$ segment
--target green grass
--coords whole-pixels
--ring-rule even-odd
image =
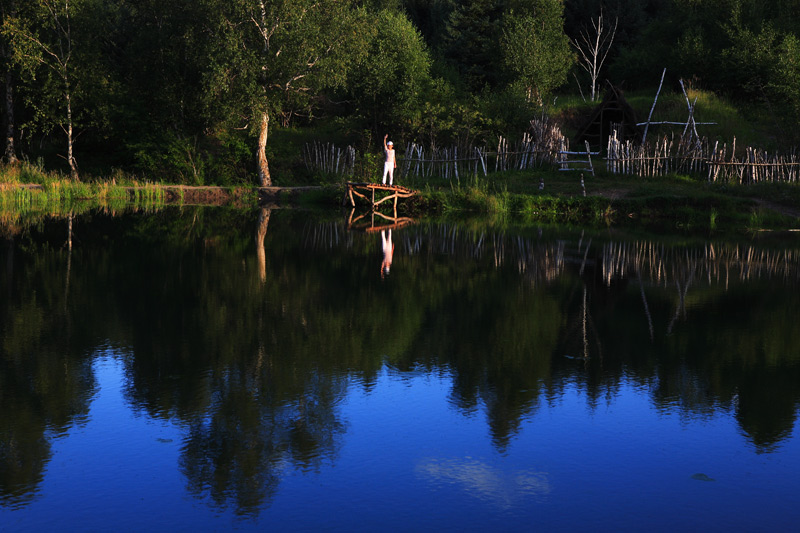
[[[686,93],[695,107],[695,120],[700,123],[711,122],[716,124],[696,126],[700,137],[706,137],[712,142],[727,143],[730,147],[735,139],[738,152],[748,146],[772,150],[777,148],[777,133],[768,112],[760,107],[751,105],[740,107],[733,102],[708,91],[688,88]],[[681,91],[662,90],[650,120],[654,122],[669,121],[685,123],[689,115],[686,99]],[[640,123],[646,121],[652,107],[656,92],[655,88],[651,91],[638,91],[625,94],[625,98],[634,110]],[[679,135],[683,132],[684,126],[659,125],[650,127],[648,135],[672,134]]]
[[[748,146],[772,151],[779,147],[781,135],[776,126],[778,120],[762,105],[755,105],[751,102],[737,104],[710,91],[691,88],[686,88],[689,99],[695,106],[695,122],[712,122],[716,124],[696,126],[699,135],[707,138],[712,142],[727,143],[730,148],[736,138],[737,151]],[[683,123],[688,119],[689,113],[686,99],[681,91],[663,87],[651,117],[652,122],[673,121],[683,125],[653,125],[648,130],[648,135],[680,135],[684,129]],[[595,103],[584,101],[579,95],[563,95],[558,98],[551,112],[562,122],[562,130],[567,137],[573,138],[583,118],[602,100],[602,95]],[[625,92],[624,97],[633,109],[639,122],[645,122],[649,116],[657,90],[655,86],[651,89]]]
[[[587,197],[582,197],[579,173],[545,170],[497,172],[485,177],[462,177],[459,183],[436,177],[428,178],[399,177],[398,184],[422,191],[422,195],[403,202],[411,212],[452,214],[475,213],[502,221],[538,222],[545,221],[625,225],[646,224],[697,231],[726,231],[731,228],[797,227],[797,220],[769,209],[771,203],[791,209],[800,205],[800,186],[779,184],[740,185],[722,184],[708,185],[705,180],[676,175],[648,178],[614,175],[599,169],[596,177],[584,173]],[[104,179],[86,178],[85,182],[72,182],[61,174],[45,170],[41,161],[0,168],[0,210],[57,212],[75,209],[87,202],[116,210],[129,206],[139,209],[157,208],[167,202],[163,187],[115,169]],[[377,181],[380,171],[380,139],[374,139],[369,132],[361,131],[357,122],[332,118],[315,123],[313,128],[273,128],[267,152],[277,185],[314,184],[340,186],[348,177],[311,174],[305,170],[300,156],[303,145],[314,140],[355,146],[361,154],[353,181]],[[717,122],[712,126],[698,126],[699,134],[730,145],[735,137],[738,150],[750,146],[773,150],[778,143],[773,117],[758,105],[740,105],[708,91],[688,89],[690,101],[697,99],[695,117],[698,122]],[[562,131],[570,136],[578,121],[598,103],[585,102],[579,95],[559,96],[550,112],[563,120]],[[685,121],[689,113],[683,93],[664,87],[651,120]],[[342,189],[326,189],[281,199],[304,205],[339,204]],[[648,117],[656,89],[625,93],[625,97],[642,122]],[[651,128],[652,134],[682,132],[683,126]],[[18,189],[14,184],[40,184],[44,190]]]
[[[56,215],[78,212],[91,208],[119,210],[124,208],[149,209],[160,207],[166,204],[166,193],[163,187],[150,183],[141,183],[130,177],[126,177],[123,183],[117,183],[116,177],[106,181],[74,181],[58,173],[45,171],[40,164],[24,162],[17,165],[0,167],[0,210],[4,213],[18,213],[22,214],[34,212]]]
[[[600,173],[596,176],[584,174],[587,197],[582,196],[579,174],[540,170],[497,173],[484,177],[462,179],[461,185],[438,179],[401,181],[403,185],[421,190],[423,196],[415,210],[440,212],[446,215],[472,213],[480,214],[501,222],[513,220],[522,223],[551,222],[600,226],[646,226],[659,231],[698,232],[736,232],[760,229],[784,229],[800,227],[799,220],[764,207],[764,201],[788,207],[800,201],[800,187],[788,185],[773,187],[768,184],[755,187],[735,185],[710,185],[704,180],[679,175],[645,178]],[[539,182],[544,180],[544,190],[539,190]]]

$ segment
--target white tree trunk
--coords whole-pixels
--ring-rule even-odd
[[[6,161],[10,164],[14,164],[18,162],[14,145],[15,127],[13,89],[13,75],[10,70],[5,73],[5,90],[6,126],[5,130],[6,136],[4,155]]]
[[[70,169],[70,178],[79,182],[79,178],[77,164],[73,154],[73,145],[74,145],[72,117],[71,98],[69,90],[67,90],[65,96],[67,112],[67,124],[66,128],[67,140],[67,159]]]
[[[11,51],[4,43],[2,51],[2,57],[6,65],[5,80],[5,108],[6,114],[5,133],[6,137],[4,151],[4,157],[7,163],[14,164],[18,162],[14,143],[15,131],[14,104],[14,97],[13,93],[14,83],[14,76],[11,67]],[[3,2],[2,9],[3,19],[16,16],[16,4],[14,0]]]
[[[619,20],[615,20],[614,27],[609,33],[604,26],[602,10],[597,19],[591,21],[593,31],[584,28],[580,33],[579,38],[570,41],[579,53],[579,64],[586,71],[590,78],[590,93],[591,101],[596,101],[598,90],[598,82],[601,71],[613,42]]]

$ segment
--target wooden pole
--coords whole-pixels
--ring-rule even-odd
[[[664,68],[662,74],[660,83],[653,103],[649,114],[647,124],[646,122],[645,128],[642,139],[642,144],[645,143],[648,130],[651,118],[662,87],[666,71],[666,68]]]

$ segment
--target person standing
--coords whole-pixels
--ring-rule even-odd
[[[382,182],[385,186],[387,179],[387,174],[389,178],[389,185],[393,185],[393,175],[396,164],[395,152],[392,141],[387,142],[388,134],[384,136],[384,144],[385,158]]]

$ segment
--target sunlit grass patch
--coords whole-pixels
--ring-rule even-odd
[[[164,187],[148,182],[142,184],[138,183],[134,183],[132,191],[133,193],[132,203],[135,207],[147,209],[164,206],[166,203],[166,190]]]
[[[685,124],[689,117],[689,110],[686,97],[694,107],[694,118],[697,123],[697,133],[702,137],[706,137],[713,143],[727,144],[730,149],[735,139],[738,152],[748,146],[766,149],[775,149],[775,139],[767,133],[773,125],[765,122],[769,113],[761,112],[757,106],[744,107],[711,91],[688,87],[686,96],[681,91],[662,91],[658,98],[650,121],[655,122],[671,121],[681,123],[677,125],[651,125],[648,131],[648,139],[651,135],[674,134],[679,136],[684,132]],[[652,91],[639,91],[625,95],[627,100],[634,109],[639,122],[644,122],[648,119],[656,93],[654,88]]]
[[[42,162],[40,160],[35,163],[24,161],[14,164],[0,166],[0,184],[39,184],[41,185],[64,178],[56,172],[50,172],[45,170]]]

